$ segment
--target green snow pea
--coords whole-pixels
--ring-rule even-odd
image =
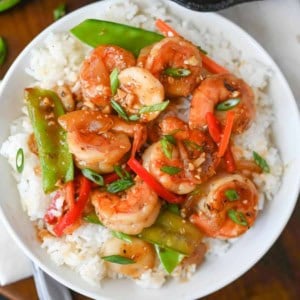
[[[134,27],[117,23],[107,21],[92,19],[87,19],[81,23],[70,30],[73,35],[74,35],[83,42],[93,47],[105,44],[110,44],[119,46],[131,52],[137,57],[142,48],[149,45],[159,41],[164,37],[157,33]]]
[[[74,174],[74,169],[72,156],[68,149],[65,132],[58,123],[57,118],[65,113],[60,99],[57,94],[50,90],[46,90],[38,88],[27,88],[25,91],[25,99],[29,115],[33,128],[35,139],[37,144],[42,173],[42,185],[45,193],[50,193],[58,188],[57,184],[60,182],[67,182],[73,180]]]
[[[0,12],[2,12],[12,7],[21,1],[22,0],[0,0]]]

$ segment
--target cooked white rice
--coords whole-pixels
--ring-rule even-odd
[[[235,144],[244,149],[242,156],[247,159],[251,159],[253,149],[265,157],[271,169],[270,173],[256,175],[254,180],[260,192],[259,209],[263,209],[265,199],[271,200],[280,185],[280,180],[283,170],[278,151],[272,142],[272,101],[266,92],[269,79],[272,73],[270,69],[260,62],[246,59],[239,49],[226,40],[221,32],[216,32],[209,28],[198,28],[190,22],[168,13],[168,8],[158,1],[151,1],[146,9],[141,9],[138,0],[129,2],[117,1],[105,12],[105,19],[149,29],[154,30],[154,22],[157,17],[166,20],[188,39],[202,46],[214,58],[238,76],[242,77],[246,81],[253,87],[257,101],[257,114],[254,123],[244,134],[235,137]],[[74,232],[61,238],[49,237],[45,238],[42,246],[58,265],[66,265],[78,272],[85,280],[95,285],[99,285],[102,278],[107,277],[114,277],[118,275],[109,273],[99,255],[102,245],[111,235],[109,230],[103,227],[91,224],[87,224],[80,227]],[[26,71],[35,80],[33,84],[46,88],[51,88],[57,85],[69,84],[75,93],[78,89],[78,73],[81,63],[90,49],[67,33],[51,33],[45,40],[43,45],[32,52],[30,64]],[[13,123],[11,127],[11,134],[1,147],[0,153],[6,157],[14,170],[14,175],[17,181],[22,204],[30,219],[37,220],[43,217],[50,202],[52,195],[44,196],[41,186],[41,179],[33,170],[39,163],[37,158],[28,149],[27,140],[32,130],[28,117],[24,115]],[[148,288],[158,288],[165,282],[167,274],[159,264],[155,270],[149,270],[142,275],[140,279],[135,280],[138,285]],[[206,239],[209,248],[208,255],[220,255],[228,250],[234,240],[227,241]],[[19,148],[23,148],[26,160],[24,171],[20,174],[15,171],[15,161],[16,153]],[[179,267],[173,272],[172,276],[179,279],[190,277],[196,268],[192,265],[184,269]],[[60,207],[56,207],[59,214]]]

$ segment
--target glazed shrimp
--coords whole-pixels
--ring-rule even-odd
[[[222,238],[229,238],[236,237],[246,232],[254,223],[257,215],[258,192],[252,181],[242,175],[236,174],[231,175],[223,174],[206,183],[202,188],[201,194],[196,195],[196,214],[192,215],[190,219],[207,235],[211,237]],[[228,196],[227,191],[229,191],[235,195],[233,196]]]
[[[130,243],[116,238],[112,238],[106,241],[103,246],[102,252],[102,256],[119,255],[133,260],[135,262],[132,264],[127,264],[125,265],[108,262],[104,262],[107,264],[109,270],[115,273],[119,273],[133,278],[139,278],[145,271],[154,267],[156,255],[152,245],[146,242],[136,238],[132,237]]]
[[[130,66],[134,66],[136,62],[133,54],[124,49],[117,46],[107,45],[103,46],[100,46],[94,49],[91,53],[84,61],[81,68],[79,77],[80,79],[81,86],[84,102],[87,106],[91,106],[95,105],[100,108],[104,112],[109,112],[110,108],[109,104],[111,96],[112,96],[109,77],[111,72],[116,68],[120,71]]]
[[[100,173],[108,173],[113,171],[113,166],[116,165],[131,148],[131,143],[129,137],[134,137],[133,147],[136,152],[146,139],[146,133],[144,128],[141,124],[129,123],[121,120],[115,116],[109,116],[96,111],[78,110],[61,116],[58,120],[60,124],[67,132],[67,142],[69,147],[69,151],[74,154],[77,167],[82,168],[89,168]]]
[[[216,75],[209,77],[202,81],[198,88],[194,91],[191,102],[191,106],[189,120],[189,126],[192,128],[201,128],[206,125],[206,116],[207,112],[214,112],[217,118],[224,127],[225,122],[226,112],[214,110],[215,106],[219,103],[227,100],[231,98],[239,98],[240,100],[237,106],[233,107],[232,109],[235,113],[233,128],[233,133],[241,133],[249,127],[255,116],[255,104],[253,91],[243,80],[238,78],[231,74],[224,74],[220,75]]]
[[[140,56],[138,59],[138,66],[141,66],[147,69],[156,77],[161,81],[165,89],[166,97],[177,97],[189,95],[201,80],[202,62],[199,50],[191,43],[179,37],[168,37],[170,38],[165,38],[151,47],[151,49],[148,47],[142,51]],[[168,68],[183,69],[190,73],[186,76],[178,77],[173,77],[165,74],[166,69],[170,69]]]
[[[206,180],[211,176],[215,174],[215,169],[219,161],[217,157],[217,151],[216,146],[208,135],[199,130],[189,130],[187,124],[175,117],[166,117],[161,123],[161,135],[172,135],[176,140],[176,145],[169,145],[171,157],[167,157],[161,141],[156,142],[146,149],[143,155],[143,165],[164,187],[173,192],[179,194],[185,194],[189,193],[195,189],[196,185]],[[177,168],[177,174],[171,174],[165,171],[166,167]]]
[[[155,221],[159,213],[161,205],[159,198],[150,187],[138,177],[136,177],[134,185],[125,191],[118,194],[112,194],[108,192],[102,192],[98,190],[94,191],[91,196],[91,201],[100,220],[104,225],[110,229],[133,235],[140,233],[143,229],[152,225]]]
[[[149,106],[163,102],[164,98],[164,89],[162,85],[157,78],[156,78],[147,70],[142,68],[136,67],[133,67],[122,70],[118,77],[120,85],[114,100],[120,103],[123,108],[124,108],[128,115],[134,115],[139,114],[139,110],[144,106]],[[139,121],[144,122],[148,122],[152,120],[157,117],[160,113],[159,111],[141,114]]]

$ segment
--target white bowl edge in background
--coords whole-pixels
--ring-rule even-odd
[[[55,265],[45,251],[39,247],[35,231],[27,216],[23,213],[16,188],[11,189],[15,184],[8,165],[4,158],[0,157],[0,163],[3,176],[0,182],[1,200],[1,208],[0,213],[9,231],[26,254],[45,271],[59,281],[73,289],[92,298],[103,299],[122,299],[127,291],[132,299],[164,299],[169,296],[175,299],[186,299],[202,297],[224,286],[239,277],[261,258],[276,240],[286,224],[293,210],[298,194],[300,182],[300,158],[297,152],[300,147],[300,137],[290,136],[296,128],[300,128],[299,114],[295,101],[287,83],[282,74],[274,62],[258,43],[237,26],[219,15],[207,13],[198,13],[185,9],[174,3],[167,2],[172,11],[190,18],[196,25],[200,23],[213,23],[216,30],[222,31],[227,35],[229,40],[239,40],[240,47],[245,49],[246,55],[256,57],[271,67],[274,72],[270,88],[274,99],[274,111],[277,119],[274,125],[276,141],[286,166],[282,186],[272,203],[268,205],[264,214],[258,220],[253,229],[243,236],[225,256],[217,258],[215,262],[203,264],[189,282],[183,283],[172,282],[168,283],[160,290],[144,290],[127,280],[111,281],[105,281],[102,285],[102,289],[91,286],[82,280],[79,275],[64,267],[59,267]],[[1,95],[0,129],[1,127],[0,144],[8,135],[9,123],[20,115],[20,111],[23,88],[32,81],[25,73],[24,68],[28,62],[29,51],[43,40],[50,31],[61,31],[69,29],[84,19],[98,16],[97,8],[105,6],[109,2],[99,2],[87,6],[72,13],[52,25],[31,42],[16,60],[2,82],[3,86]],[[283,97],[285,101],[284,108],[280,101]],[[247,248],[247,256],[242,250]],[[283,207],[281,199],[286,201]],[[289,194],[290,201],[285,200]],[[284,123],[280,120],[290,120]]]

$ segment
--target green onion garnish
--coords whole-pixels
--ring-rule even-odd
[[[180,209],[178,205],[176,204],[170,203],[166,203],[166,208],[171,212],[175,214],[180,215]]]
[[[55,21],[62,17],[66,14],[66,4],[62,3],[61,4],[57,6],[57,7],[53,12],[53,17]]]
[[[176,144],[176,140],[173,135],[167,134],[169,135],[163,135],[163,139],[167,140],[168,142],[174,145]]]
[[[140,116],[138,115],[130,115],[129,118],[130,121],[136,121],[140,119]]]
[[[192,141],[188,140],[184,140],[184,144],[189,148],[192,150],[203,151],[203,147],[196,143]]]
[[[139,112],[141,114],[145,113],[149,113],[153,112],[162,111],[166,109],[170,102],[171,101],[167,100],[150,106],[145,106],[140,109]]]
[[[3,38],[1,36],[0,39],[0,67],[3,64],[6,58],[7,52],[7,47],[5,42]]]
[[[173,140],[172,138],[175,138],[170,135],[164,135],[160,141],[162,150],[164,154],[167,158],[172,159],[173,147]],[[169,137],[173,137],[171,138]],[[174,140],[175,142],[175,139]]]
[[[117,193],[125,190],[134,185],[134,181],[130,178],[122,178],[122,179],[115,181],[111,183],[107,186],[107,191],[111,193]]]
[[[242,212],[237,211],[233,209],[229,209],[231,210],[228,210],[228,215],[231,220],[237,224],[244,226],[248,226],[248,224],[247,220],[245,216]]]
[[[116,68],[111,72],[110,77],[110,83],[112,94],[113,95],[115,95],[119,86],[119,80],[118,78],[119,72],[117,68]]]
[[[227,189],[229,190],[226,190],[224,194],[225,194],[226,198],[230,201],[235,201],[239,199],[239,196],[236,190],[232,189]]]
[[[180,68],[168,68],[164,70],[164,74],[169,76],[177,78],[189,76],[191,73],[192,72],[188,69]]]
[[[163,166],[159,169],[163,172],[168,174],[173,175],[177,174],[182,171],[182,169],[178,167],[173,166],[169,166],[165,165],[166,166]]]
[[[132,240],[130,236],[124,233],[115,231],[112,231],[112,235],[117,238],[122,240],[128,243],[132,243]]]
[[[19,173],[21,173],[23,171],[24,167],[24,153],[22,148],[19,148],[16,155],[16,168]]]
[[[270,172],[270,168],[268,164],[265,159],[260,156],[257,152],[253,151],[253,157],[255,162],[265,173],[269,173]]]
[[[112,263],[121,264],[125,264],[123,265],[130,264],[134,264],[135,262],[135,261],[129,258],[123,256],[117,255],[112,255],[108,256],[100,257],[104,260]]]
[[[82,174],[87,178],[93,182],[101,186],[105,185],[104,184],[104,180],[102,176],[96,172],[90,169],[86,168],[84,169],[82,169]]]
[[[101,221],[99,220],[98,216],[94,213],[90,214],[89,214],[83,217],[83,218],[86,222],[94,224],[103,225]]]
[[[117,112],[120,117],[127,121],[129,120],[129,119],[126,112],[125,111],[119,103],[114,100],[111,100],[111,105],[113,109]]]
[[[226,111],[231,109],[238,105],[240,102],[241,101],[240,98],[231,98],[227,100],[219,103],[220,104],[216,105],[216,110],[219,111]]]

